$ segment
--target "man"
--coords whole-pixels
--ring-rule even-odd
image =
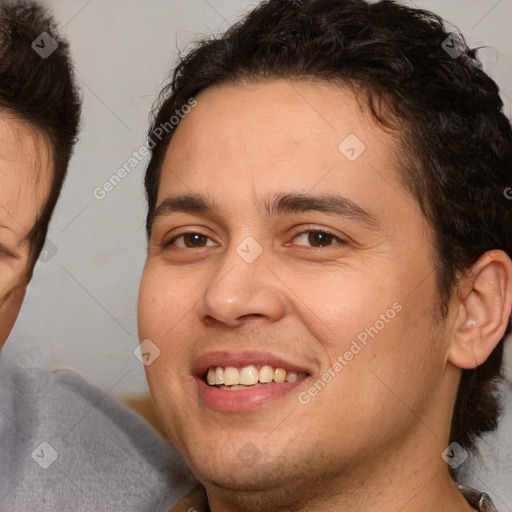
[[[159,354],[146,369],[151,394],[168,433],[207,493],[190,498],[186,505],[198,511],[437,511],[496,510],[487,495],[452,481],[478,436],[497,427],[498,404],[494,393],[499,380],[504,340],[509,331],[512,296],[512,207],[506,193],[512,185],[512,131],[495,83],[486,75],[461,37],[446,30],[438,16],[389,1],[370,3],[363,0],[272,0],[262,3],[221,37],[205,40],[179,62],[170,85],[163,91],[149,135],[154,144],[146,176],[149,248],[139,294],[139,335],[147,350]],[[165,123],[175,113],[180,122]]]
[[[193,484],[186,470],[181,470],[181,460],[162,438],[124,407],[74,373],[66,371],[51,372],[41,367],[25,353],[20,363],[2,359],[0,374],[0,508],[3,512],[16,511],[168,510]],[[35,3],[1,1],[0,6],[0,242],[0,349],[8,336],[17,317],[36,262],[43,246],[49,222],[62,186],[77,133],[80,110],[77,88],[73,78],[67,41],[58,36],[51,17]]]

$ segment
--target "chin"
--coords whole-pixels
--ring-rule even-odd
[[[206,487],[211,486],[227,491],[250,492],[268,492],[280,486],[281,479],[276,479],[275,472],[261,468],[254,468],[254,471],[246,470],[241,472],[229,471],[215,472],[214,474],[196,475],[199,481]]]
[[[269,461],[252,443],[246,443],[239,449],[223,450],[218,448],[208,456],[208,450],[194,452],[185,457],[187,463],[198,480],[207,487],[212,486],[225,490],[240,491],[266,491],[282,484],[286,472],[282,466],[275,461]],[[277,474],[281,478],[276,478]]]
[[[325,480],[323,474],[317,475],[309,468],[304,469],[301,463],[287,463],[283,460],[279,462],[261,462],[250,468],[238,469],[241,467],[232,460],[226,460],[223,467],[216,466],[193,469],[194,474],[206,489],[208,494],[213,493],[221,495],[238,511],[274,512],[278,510],[296,510],[304,508],[319,489],[322,493],[322,486]]]

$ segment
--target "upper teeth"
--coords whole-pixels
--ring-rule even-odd
[[[294,371],[288,371],[282,368],[274,368],[268,365],[261,366],[260,370],[255,365],[250,365],[240,369],[233,367],[209,367],[206,378],[208,385],[224,385],[229,386],[242,384],[243,385],[253,385],[257,383],[268,383],[273,381],[277,383],[290,382],[294,382],[300,377],[306,377],[304,373],[299,374]]]

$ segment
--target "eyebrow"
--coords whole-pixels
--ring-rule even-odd
[[[282,193],[273,196],[263,201],[263,210],[268,217],[290,214],[295,214],[315,211],[350,219],[369,229],[377,231],[381,229],[381,223],[374,214],[347,197],[335,194],[323,194],[315,195]],[[221,210],[215,201],[211,200],[200,194],[186,194],[164,199],[155,210],[150,222],[151,226],[160,218],[175,212],[216,215]]]

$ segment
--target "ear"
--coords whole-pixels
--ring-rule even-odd
[[[511,314],[512,304],[512,261],[504,251],[498,250],[492,250],[483,254],[473,266],[469,274],[461,279],[458,285],[459,296],[457,313],[452,329],[452,334],[448,354],[448,360],[457,367],[465,369],[471,369],[483,364],[504,335]]]
[[[17,287],[10,291],[0,302],[0,349],[7,339],[15,323],[22,305],[26,292],[27,285],[25,284]]]

